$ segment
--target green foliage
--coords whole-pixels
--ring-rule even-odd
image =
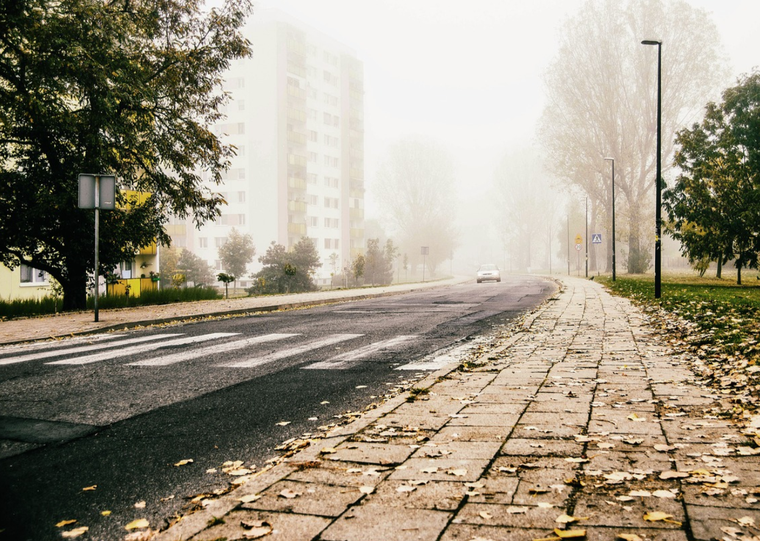
[[[314,291],[317,287],[313,280],[314,273],[321,265],[320,259],[314,243],[311,239],[304,237],[289,250],[286,250],[284,246],[274,242],[269,246],[265,255],[258,258],[264,266],[261,271],[255,274],[256,284],[247,290],[251,294],[266,294]]]
[[[599,278],[613,293],[630,298],[638,304],[653,308],[661,308],[692,323],[698,330],[688,339],[695,347],[714,347],[729,355],[740,354],[760,360],[760,343],[756,340],[760,333],[760,285],[744,286],[733,284],[725,280],[690,277],[666,277],[662,280],[662,298],[654,299],[654,284],[652,278],[620,277],[613,283],[607,276]]]
[[[363,277],[365,273],[366,259],[364,255],[360,254],[351,262],[351,269],[355,284],[359,284],[359,279]]]
[[[237,32],[250,9],[249,1],[230,0],[221,8],[204,15],[199,0],[176,2],[137,2],[130,0],[5,0],[0,13],[0,204],[0,261],[11,269],[23,261],[54,276],[64,288],[64,309],[84,308],[88,272],[94,267],[94,212],[77,207],[77,174],[82,173],[111,173],[119,176],[119,189],[152,193],[144,203],[130,204],[123,192],[116,199],[122,210],[101,212],[100,273],[133,256],[136,250],[153,242],[170,243],[164,227],[170,213],[200,224],[217,216],[223,200],[203,187],[202,171],[217,184],[235,151],[222,143],[207,127],[221,118],[219,111],[227,99],[221,91],[222,76],[232,60],[249,54],[248,42]]]
[[[179,302],[189,302],[201,300],[210,300],[219,299],[220,295],[214,288],[204,287],[192,287],[177,289],[169,288],[153,291],[143,291],[139,297],[129,296],[113,296],[99,297],[98,305],[100,309],[118,308],[139,306],[169,304]],[[38,300],[34,299],[7,301],[0,301],[0,320],[41,315],[55,314],[59,305],[54,296],[48,296]],[[86,308],[93,309],[93,299],[89,297]]]
[[[217,250],[224,269],[233,276],[238,277],[245,275],[248,263],[252,261],[255,254],[255,248],[251,235],[242,235],[233,227],[225,243]]]
[[[396,251],[391,240],[388,240],[385,247],[381,251],[379,239],[368,239],[363,273],[366,279],[365,282],[369,284],[380,284],[384,285],[392,283],[393,278],[393,261]]]
[[[673,237],[681,242],[683,253],[696,268],[706,259],[724,261],[733,259],[738,270],[736,282],[741,283],[741,268],[757,268],[760,249],[760,231],[757,226],[760,221],[760,137],[756,133],[760,126],[760,71],[741,79],[738,85],[725,90],[722,104],[708,103],[703,121],[677,133],[675,163],[681,170],[674,187],[664,193],[664,202],[670,221],[668,228]]]
[[[211,267],[201,258],[192,252],[186,249],[182,249],[180,256],[177,263],[178,270],[185,275],[185,280],[191,282],[195,285],[210,285],[213,281],[213,275]]]

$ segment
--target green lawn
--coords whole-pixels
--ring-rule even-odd
[[[709,278],[685,275],[663,275],[661,300],[654,299],[654,281],[652,276],[618,276],[614,283],[609,276],[598,279],[615,294],[629,298],[638,304],[653,308],[660,308],[695,324],[695,330],[687,339],[695,347],[703,347],[707,352],[743,356],[755,364],[760,364],[760,281],[755,280],[754,273],[748,277],[755,283],[738,286],[733,280]]]

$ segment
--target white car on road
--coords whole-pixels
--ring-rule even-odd
[[[477,283],[482,283],[483,281],[492,280],[497,282],[501,282],[500,270],[496,265],[492,264],[485,264],[481,265],[477,272]]]

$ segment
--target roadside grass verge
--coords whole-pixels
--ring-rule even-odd
[[[615,294],[626,297],[649,310],[661,309],[689,323],[692,330],[684,337],[690,345],[705,353],[744,357],[752,364],[760,364],[760,284],[738,285],[730,280],[683,275],[663,275],[660,299],[654,299],[654,284],[652,276],[621,276],[613,283],[609,277],[600,277],[600,281]]]
[[[203,287],[171,288],[143,292],[140,297],[114,296],[99,297],[98,307],[102,309],[167,304],[173,303],[220,299],[222,295],[213,288]],[[40,299],[31,299],[7,301],[0,300],[0,321],[23,317],[28,317],[53,314],[62,310],[62,299],[55,300],[51,297],[45,297]],[[93,309],[93,297],[88,297],[87,302],[88,309]]]

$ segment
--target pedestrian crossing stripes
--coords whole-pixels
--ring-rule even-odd
[[[252,358],[228,364],[223,364],[219,366],[234,368],[249,368],[258,366],[272,362],[281,359],[298,355],[306,352],[363,336],[362,334],[337,334],[312,341],[302,345],[287,349],[257,358]]]
[[[170,347],[198,343],[225,337],[234,336],[240,333],[212,333],[210,334],[170,340],[156,344],[141,345],[107,352],[46,363],[50,365],[81,365],[88,364],[105,360],[113,359],[115,354],[121,356],[132,355],[159,348]]]
[[[0,365],[6,365],[72,354],[123,346],[125,345],[141,343],[163,339],[168,337],[181,336],[180,334],[165,334],[163,335],[153,335],[121,340],[117,342],[112,341],[101,344],[93,344],[65,349],[58,349],[30,354],[0,359]]]
[[[416,335],[401,335],[390,339],[372,343],[352,351],[341,354],[325,361],[314,363],[304,367],[304,369],[345,369],[351,367],[355,361],[360,360],[383,350],[390,349],[407,341],[416,338]]]
[[[178,353],[166,356],[159,356],[128,364],[131,366],[165,366],[206,356],[238,350],[254,345],[267,342],[280,340],[297,336],[299,334],[269,334],[251,338],[233,341],[221,344],[217,344],[201,348],[186,352]]]
[[[42,360],[46,366],[84,366],[103,361],[128,360],[126,366],[152,368],[168,366],[197,359],[205,358],[208,366],[218,369],[241,369],[254,368],[286,358],[294,357],[361,338],[364,334],[353,333],[333,334],[304,341],[300,333],[274,333],[244,338],[238,333],[218,332],[186,337],[181,333],[157,334],[128,338],[121,334],[93,337],[84,346],[81,339],[67,340],[62,343],[46,343],[44,348],[34,344],[23,355],[18,349],[0,350],[0,366]],[[329,351],[316,353],[321,358],[300,368],[314,370],[344,370],[356,366],[364,360],[390,360],[389,353],[393,353],[393,360],[397,360],[403,346],[416,339],[419,335],[399,335],[362,345],[346,346],[343,352],[330,355]],[[400,366],[396,370],[434,370],[456,360],[462,353],[458,347],[442,355],[438,353]],[[295,341],[295,345],[284,345],[274,351],[255,353],[255,348],[265,343]],[[167,348],[179,348],[162,356],[156,351]],[[216,343],[197,347],[186,347],[213,341]],[[46,361],[55,357],[62,359]]]

